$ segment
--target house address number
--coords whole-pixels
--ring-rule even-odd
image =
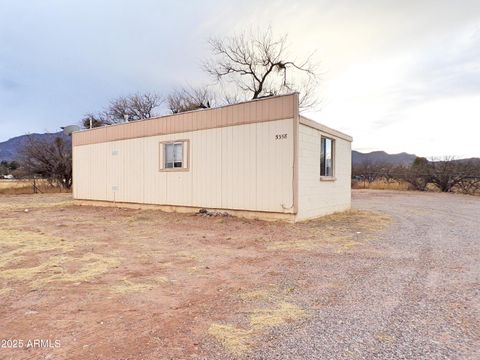
[[[279,134],[275,135],[275,139],[278,140],[280,140],[287,139],[287,135],[286,133],[284,134]]]

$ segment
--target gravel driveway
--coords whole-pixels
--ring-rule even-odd
[[[331,257],[318,262],[306,260],[304,276],[313,282],[329,281],[332,286],[323,288],[311,287],[317,290],[305,300],[306,304],[318,303],[318,307],[310,310],[311,316],[303,322],[268,334],[261,349],[253,355],[254,358],[331,359],[423,359],[480,359],[480,198],[449,194],[360,190],[353,193],[353,208],[384,211],[392,216],[393,222],[389,229],[381,235],[371,251],[353,253],[349,256]]]

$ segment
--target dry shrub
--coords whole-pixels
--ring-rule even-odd
[[[400,181],[386,181],[382,179],[378,179],[370,182],[361,180],[352,180],[352,189],[365,189],[388,190],[402,190],[400,191],[414,190],[414,187],[406,181],[398,180]]]

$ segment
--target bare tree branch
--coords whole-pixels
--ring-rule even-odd
[[[174,114],[189,111],[200,109],[208,108],[212,107],[214,101],[214,97],[210,91],[206,88],[183,88],[173,91],[167,98],[167,102],[169,110]]]
[[[270,28],[263,32],[245,32],[225,39],[211,38],[209,42],[214,58],[204,64],[204,70],[218,82],[224,85],[226,83],[237,89],[241,90],[245,99],[256,99],[261,97],[296,92],[301,93],[300,106],[304,108],[315,106],[315,92],[318,81],[318,74],[312,60],[313,54],[301,61],[289,58],[287,51],[287,36],[275,39]]]
[[[164,100],[162,97],[155,93],[143,93],[119,97],[110,101],[109,106],[103,111],[96,114],[87,114],[82,120],[82,124],[85,128],[89,128],[92,122],[92,127],[96,127],[124,122],[127,117],[129,121],[133,121],[150,118],[158,115],[157,112],[158,108],[163,104]]]

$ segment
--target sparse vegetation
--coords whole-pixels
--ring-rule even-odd
[[[452,192],[456,192],[474,195],[480,195],[480,163],[477,159],[463,160],[457,160],[452,157],[445,157],[441,159],[431,159],[430,161],[425,158],[417,157],[413,163],[409,166],[393,166],[388,164],[376,163],[365,163],[353,167],[352,172],[353,177],[352,186],[356,188],[407,190]]]

